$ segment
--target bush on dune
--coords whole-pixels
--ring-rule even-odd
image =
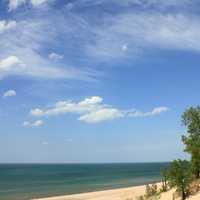
[[[169,173],[168,168],[165,168],[161,170],[162,184],[160,190],[160,192],[164,192],[168,191],[169,187],[168,181],[169,175]]]
[[[148,184],[146,185],[145,194],[137,197],[136,199],[139,200],[158,200],[160,197],[160,192],[158,190],[157,184],[151,184],[153,185]]]

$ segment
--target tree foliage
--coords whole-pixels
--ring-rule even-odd
[[[187,127],[187,131],[188,135],[182,137],[182,140],[185,145],[185,151],[191,154],[191,158],[192,170],[196,178],[199,178],[200,176],[200,108],[199,106],[197,107],[191,107],[184,112],[182,116],[182,120],[183,124]]]
[[[179,160],[174,160],[171,164],[169,168],[168,175],[168,180],[171,187],[176,187],[178,191],[181,194],[182,200],[185,200],[188,194],[190,184],[192,180],[191,171],[191,169],[190,162],[186,161],[187,160],[183,160],[177,159]]]

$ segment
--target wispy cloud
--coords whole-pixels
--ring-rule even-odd
[[[164,112],[166,112],[170,109],[167,107],[157,107],[152,110],[153,111],[147,112],[143,112],[138,110],[128,111],[127,110],[127,115],[131,117],[145,117],[158,115]]]
[[[100,59],[116,59],[125,57],[129,56],[133,57],[141,54],[141,52],[145,53],[145,50],[151,49],[163,49],[195,51],[200,52],[200,28],[199,17],[190,15],[179,14],[143,13],[132,13],[124,13],[108,18],[106,22],[102,26],[104,27],[97,27],[95,30],[96,35],[95,42],[87,46],[86,51],[89,56],[93,56]],[[127,50],[125,54],[123,50],[127,49],[127,48],[124,44],[128,45],[128,52]]]
[[[171,12],[169,8],[166,12],[160,12],[157,6],[173,6],[178,7],[182,5],[188,5],[188,0],[179,1],[149,0],[139,0],[111,1],[116,5],[135,5],[128,8],[122,9],[117,9],[112,15],[108,15],[104,10],[100,12],[101,18],[91,12],[90,6],[95,5],[97,10],[99,9],[98,5],[106,6],[108,2],[104,0],[92,1],[88,0],[77,1],[70,3],[71,11],[64,7],[65,12],[58,12],[52,7],[49,11],[48,9],[39,14],[35,14],[31,9],[29,16],[24,12],[17,20],[17,22],[2,22],[2,34],[0,40],[1,49],[0,50],[0,62],[11,57],[16,57],[22,63],[17,65],[18,67],[23,63],[24,68],[20,73],[16,73],[16,66],[2,76],[15,75],[19,75],[51,79],[64,79],[95,80],[99,75],[99,71],[95,70],[95,66],[102,64],[102,61],[116,62],[125,59],[133,59],[142,55],[146,52],[160,50],[196,51],[200,52],[200,28],[199,16],[191,13],[183,12]],[[42,5],[53,1],[38,0],[27,1],[32,5],[34,1],[35,5]],[[145,9],[137,9],[136,5],[151,8],[157,7],[151,13]],[[80,11],[81,6],[88,9],[83,15]],[[61,48],[63,53],[62,55],[58,53],[56,48]],[[56,15],[51,15],[53,11]],[[88,65],[83,67],[83,63]],[[102,67],[102,71],[107,70]],[[138,12],[133,13],[134,9]],[[65,59],[62,58],[65,54]],[[12,69],[15,68],[15,73]]]
[[[43,125],[45,123],[41,120],[37,120],[32,122],[28,121],[24,121],[22,125],[25,127],[38,127]]]
[[[9,97],[16,96],[17,94],[15,90],[10,90],[6,91],[3,95],[4,98]]]
[[[22,5],[26,3],[26,0],[8,0],[8,10],[11,11],[15,10],[16,9]]]
[[[11,20],[13,21],[0,20],[0,34],[6,31],[8,31],[14,29],[16,26],[16,21]]]
[[[110,0],[110,2],[115,5],[128,6],[134,5],[146,7],[154,6],[159,7],[179,6],[183,5],[187,5],[193,2],[190,0],[167,0],[169,1],[163,0],[122,0],[124,1],[118,0]],[[88,3],[88,2],[92,4],[97,4],[97,5],[102,4],[109,3],[105,0],[99,0],[95,1],[91,0],[85,0],[83,1]]]
[[[30,0],[31,4],[35,7],[37,7],[45,4],[51,1],[52,0]]]
[[[107,6],[111,5],[116,8],[116,6],[123,7],[136,7],[134,6],[145,8],[151,8],[152,10],[155,8],[165,9],[176,8],[181,8],[195,4],[198,1],[192,0],[167,0],[169,1],[163,0],[122,0],[109,0],[111,1],[103,0],[94,0],[96,1],[90,0],[78,0],[80,1],[75,1],[76,4],[87,4],[87,6],[97,6],[101,5]]]
[[[102,106],[102,108],[95,110],[79,117],[78,120],[88,123],[97,123],[99,122],[112,120],[126,116],[123,114],[125,114],[124,112],[115,108],[103,108]]]
[[[133,109],[126,110],[122,110],[109,105],[103,103],[103,98],[98,96],[92,96],[94,97],[87,98],[81,101],[76,103],[71,101],[61,101],[56,103],[53,107],[45,109],[36,108],[31,110],[30,113],[33,116],[40,117],[45,116],[62,115],[60,114],[73,113],[78,114],[79,116],[78,120],[88,123],[96,123],[104,121],[114,120],[114,119],[126,117],[146,117],[158,115],[169,110],[167,107],[157,107],[152,110],[153,111],[148,112],[144,112]]]
[[[16,56],[11,55],[1,60],[0,61],[0,77],[2,78],[11,75],[19,75],[24,76],[22,75],[28,76],[44,78],[50,78],[54,79],[59,78],[66,78],[70,75],[66,71],[58,68],[58,69],[51,67],[47,67],[43,66],[42,68],[37,65],[28,65],[29,62],[27,61],[26,63],[26,59],[28,58],[21,59]],[[44,61],[38,57],[35,54],[35,58],[42,63]],[[34,57],[34,55],[32,55],[32,60]]]
[[[34,8],[37,8],[41,6],[46,5],[49,3],[53,2],[55,0],[7,0],[8,2],[8,11],[11,12],[9,11],[13,11],[15,10],[23,5],[29,4],[30,5]]]
[[[43,49],[46,49],[46,44],[51,45],[54,43],[54,39],[59,35],[56,28],[53,27],[54,25],[44,19],[37,18],[30,20],[29,19],[23,20],[19,20],[16,22],[7,22],[3,21],[0,25],[0,30],[2,33],[0,39],[0,70],[1,72],[0,77],[2,78],[6,76],[14,75],[29,76],[38,78],[55,79],[70,79],[85,80],[89,81],[94,80],[97,74],[94,70],[90,69],[75,67],[70,65],[65,62],[61,63],[56,62],[56,63],[49,59],[47,55],[42,54]],[[61,59],[62,55],[51,53],[49,58],[55,59]]]
[[[51,53],[48,55],[49,59],[56,61],[59,60],[63,59],[64,56],[63,55],[52,52],[53,53]]]

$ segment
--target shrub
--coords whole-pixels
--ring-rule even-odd
[[[190,184],[189,189],[190,196],[191,195],[193,195],[200,191],[200,180],[195,180]]]
[[[141,195],[141,196],[136,197],[136,200],[145,200],[144,196]]]
[[[148,185],[150,184],[146,185],[145,196],[147,198],[148,198],[157,194],[157,185],[156,184]]]
[[[168,185],[169,171],[167,168],[165,168],[161,170],[162,181],[162,185],[160,191],[161,192],[166,192],[168,189]]]

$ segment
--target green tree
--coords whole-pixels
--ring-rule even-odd
[[[200,108],[199,106],[197,107],[191,107],[184,112],[182,116],[182,120],[183,124],[187,127],[187,131],[188,135],[182,137],[182,140],[185,145],[185,151],[191,154],[191,158],[192,170],[196,178],[200,178]]]
[[[185,200],[188,195],[189,187],[192,180],[190,164],[188,161],[184,160],[177,159],[179,160],[174,160],[171,164],[169,168],[168,177],[169,177],[168,180],[171,187],[176,187],[178,192],[180,192],[182,199],[183,200]]]

